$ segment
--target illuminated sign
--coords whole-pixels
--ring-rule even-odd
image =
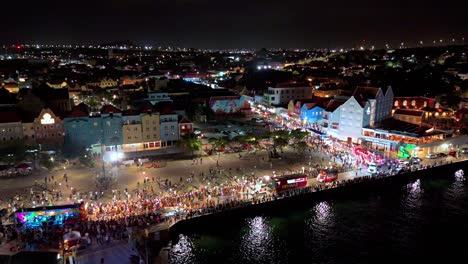
[[[55,121],[51,116],[49,113],[45,113],[43,116],[43,117],[40,121],[40,123],[45,125],[46,124],[54,124],[55,122]]]
[[[292,184],[301,182],[305,182],[306,180],[306,178],[296,178],[298,179],[293,179],[287,180],[287,184]]]

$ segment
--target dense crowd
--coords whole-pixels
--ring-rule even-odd
[[[64,235],[72,230],[77,231],[82,235],[81,244],[86,247],[92,244],[104,244],[114,240],[131,239],[135,229],[144,229],[165,222],[173,223],[178,220],[209,214],[297,195],[369,181],[388,176],[394,175],[393,164],[389,164],[390,169],[377,175],[360,177],[350,180],[336,181],[278,193],[274,191],[259,193],[257,187],[264,179],[249,174],[238,178],[232,174],[243,172],[240,168],[223,169],[218,166],[209,168],[208,172],[200,172],[199,177],[208,184],[191,191],[181,192],[176,191],[178,184],[183,184],[184,178],[180,178],[179,183],[173,183],[167,180],[161,182],[152,178],[146,177],[141,185],[139,182],[135,191],[123,190],[112,190],[112,201],[100,203],[99,199],[102,194],[97,192],[85,194],[74,192],[68,198],[69,202],[85,200],[86,220],[62,226],[55,226],[34,228],[9,226],[1,226],[0,235],[6,241],[16,240],[21,242],[15,245],[9,244],[10,251],[25,248],[57,247],[62,241]],[[44,179],[46,183],[52,184],[52,192],[35,192],[31,189],[29,197],[20,194],[9,200],[9,208],[13,211],[24,206],[25,201],[35,205],[52,203],[63,199],[63,195],[56,187],[60,184],[52,177]],[[357,169],[361,163],[351,155],[348,149],[343,149],[327,146],[319,141],[310,141],[310,151],[321,151],[342,170]],[[223,173],[230,175],[231,182],[220,183],[216,181],[217,175]],[[324,164],[323,158],[320,164],[311,164],[308,173],[312,175]],[[195,175],[193,171],[186,179],[189,183]],[[427,166],[410,167],[414,170],[427,168]],[[156,182],[161,192],[156,192],[153,187]],[[68,180],[66,173],[63,177],[68,188]]]

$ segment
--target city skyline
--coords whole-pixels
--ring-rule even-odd
[[[26,6],[13,2],[5,3],[5,10],[21,10],[14,12],[7,12],[4,16],[6,33],[0,37],[0,43],[12,44],[16,43],[97,44],[123,40],[130,40],[140,45],[170,46],[219,49],[240,48],[353,48],[366,44],[370,46],[383,47],[388,43],[392,46],[398,46],[401,42],[426,43],[442,39],[449,43],[453,39],[461,40],[467,35],[468,20],[463,13],[468,4],[439,6],[429,3],[419,6],[413,4],[402,7],[391,7],[375,4],[367,0],[350,3],[335,1],[328,3],[320,3],[313,1],[294,0],[286,3],[278,1],[257,1],[253,3],[242,0],[234,3],[216,2],[212,0],[194,1],[150,1],[146,0],[128,1],[102,1],[95,3],[88,0],[65,4],[52,0],[36,3],[30,3]]]

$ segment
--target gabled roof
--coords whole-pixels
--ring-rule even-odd
[[[132,116],[139,115],[139,112],[135,110],[131,109],[130,109],[123,111],[123,116]]]
[[[82,103],[78,105],[74,107],[73,107],[72,111],[67,115],[68,118],[79,117],[88,117],[89,115],[89,111],[87,106],[83,103]]]
[[[154,105],[154,112],[158,112],[161,114],[159,115],[164,115],[173,114],[174,112],[173,107],[173,103],[168,101],[162,101],[164,102],[160,102]]]
[[[101,109],[101,114],[117,113],[121,113],[121,110],[111,105],[104,105]]]
[[[140,113],[141,113],[154,112],[153,107],[154,106],[150,103],[148,102],[144,102],[146,103],[140,108]]]
[[[188,119],[184,117],[179,121],[180,124],[184,124],[191,123],[193,122],[189,120]]]
[[[314,103],[305,103],[303,106],[305,105],[306,109],[309,110],[317,106],[321,107],[318,105],[320,104]]]
[[[344,101],[332,99],[332,100],[329,101],[325,108],[326,111],[328,112],[332,112],[334,111],[340,106],[344,103]]]
[[[369,100],[376,99],[378,93],[380,89],[381,88],[371,87],[358,87],[354,90],[353,95],[352,95],[361,106],[361,107],[365,107],[365,106],[368,101]]]

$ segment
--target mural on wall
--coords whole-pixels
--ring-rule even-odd
[[[216,114],[235,114],[240,113],[242,109],[243,110],[250,109],[250,105],[248,101],[242,96],[224,96],[220,97],[211,97],[209,103],[210,109]]]

